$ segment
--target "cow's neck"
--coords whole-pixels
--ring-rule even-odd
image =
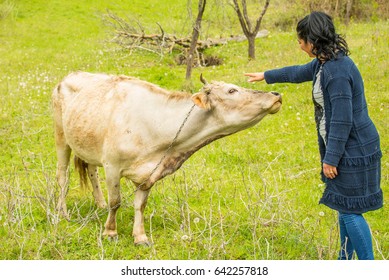
[[[214,111],[207,111],[196,106],[192,109],[194,104],[192,100],[188,100],[183,107],[186,110],[180,110],[172,124],[176,126],[177,130],[175,131],[176,135],[180,126],[185,122],[181,130],[180,131],[175,144],[174,143],[175,150],[182,152],[187,152],[191,151],[193,153],[199,149],[215,140],[231,134],[225,131],[225,124],[218,118]]]

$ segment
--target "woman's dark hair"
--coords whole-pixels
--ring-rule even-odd
[[[331,17],[323,12],[313,12],[308,15],[298,22],[296,29],[298,38],[304,40],[304,42],[313,44],[312,52],[317,58],[321,58],[326,60],[335,59],[337,58],[337,52],[342,51],[345,55],[349,55],[349,51],[347,43],[340,35],[335,32],[335,28]]]

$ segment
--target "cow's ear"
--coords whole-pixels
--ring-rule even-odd
[[[192,94],[192,99],[195,104],[199,107],[203,109],[210,110],[211,107],[210,104],[209,98],[207,94],[203,92],[200,92],[193,95]]]

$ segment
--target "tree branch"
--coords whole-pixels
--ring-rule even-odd
[[[192,39],[190,45],[189,51],[187,57],[187,62],[186,79],[189,80],[191,76],[192,70],[193,59],[194,55],[197,50],[197,43],[200,32],[202,19],[206,4],[206,0],[199,0],[198,7],[198,13],[195,24],[193,30]]]
[[[255,34],[258,32],[263,18],[268,8],[270,1],[271,0],[266,0],[265,6],[264,7],[259,17],[256,22],[255,31],[254,29]]]
[[[250,33],[248,29],[248,27],[244,17],[240,8],[237,0],[233,0],[234,6],[233,6],[238,16],[238,17],[242,30],[246,37],[249,37]]]

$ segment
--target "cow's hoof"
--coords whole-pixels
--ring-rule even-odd
[[[118,239],[118,235],[116,229],[115,231],[113,230],[105,230],[103,234],[103,236],[107,237],[108,240],[113,241],[117,241]]]
[[[134,236],[134,243],[135,245],[146,246],[150,246],[153,244],[151,243],[150,243],[146,235],[144,234],[140,234],[142,235]]]
[[[118,235],[114,236],[107,236],[108,241],[113,242],[117,242],[118,240]]]
[[[148,241],[142,241],[133,243],[135,244],[135,246],[150,247],[153,245],[152,243],[147,240]]]

